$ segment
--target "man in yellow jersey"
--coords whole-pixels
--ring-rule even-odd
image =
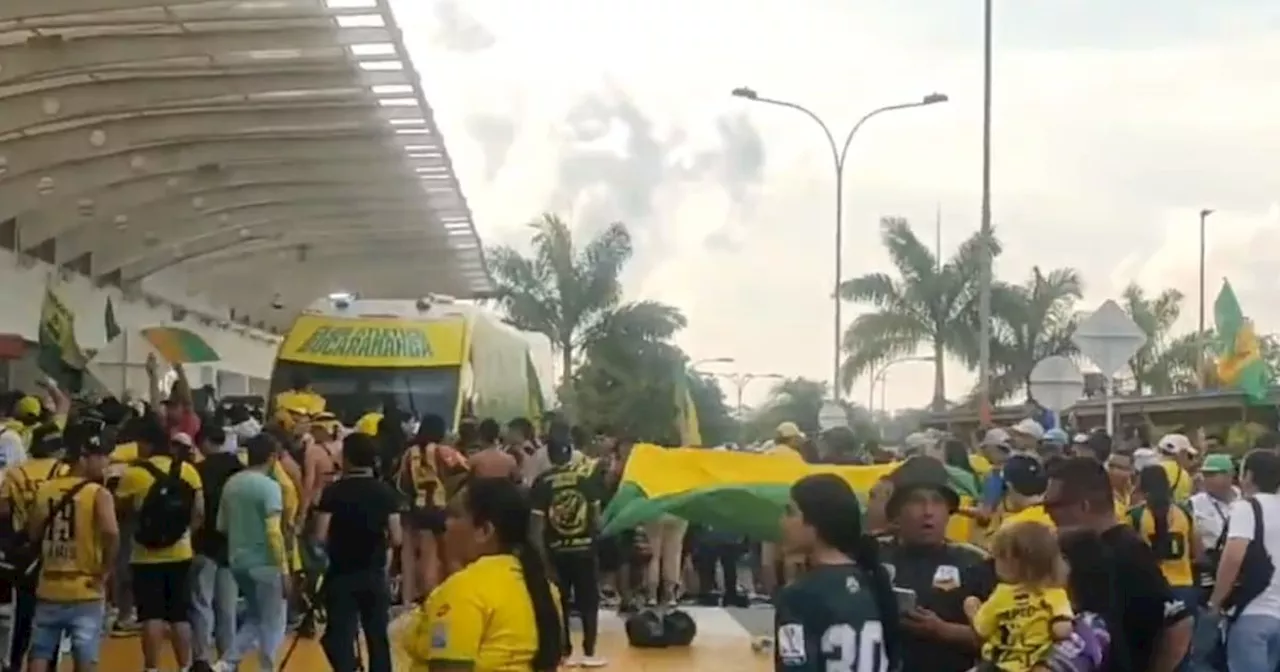
[[[279,451],[278,441],[264,432],[250,439],[246,446],[248,466],[230,478],[224,486],[218,510],[217,529],[226,536],[229,564],[241,594],[246,596],[246,609],[230,649],[214,669],[231,671],[238,669],[241,660],[253,649],[258,649],[259,669],[272,671],[276,666],[276,656],[285,636],[288,597],[291,585],[291,570],[282,527],[283,493],[281,485],[270,475]]]
[[[1055,527],[1052,520],[1043,506],[1043,498],[1048,480],[1045,467],[1037,456],[1018,454],[1010,457],[1003,467],[1002,474],[1006,489],[1005,504],[1007,512],[1001,522],[1001,528],[1022,522],[1036,522],[1051,528]]]
[[[1156,443],[1161,456],[1161,465],[1168,476],[1175,502],[1186,503],[1194,491],[1194,482],[1191,472],[1198,452],[1184,434],[1167,434]]]
[[[96,669],[105,614],[105,591],[113,568],[119,537],[113,496],[102,483],[110,451],[95,434],[81,434],[69,447],[70,474],[49,479],[39,487],[26,526],[31,539],[42,539],[42,562],[35,593],[37,599],[31,637],[28,672],[47,672],[56,661],[63,636],[71,640],[71,653],[77,672],[90,672]]]
[[[130,565],[137,615],[142,624],[142,647],[145,672],[153,672],[158,669],[160,650],[167,631],[180,669],[191,665],[190,587],[189,583],[193,554],[190,530],[199,528],[203,519],[203,486],[195,466],[181,455],[191,450],[191,438],[181,433],[171,436],[159,417],[150,414],[141,419],[136,437],[142,459],[129,465],[121,477],[116,494],[119,508],[136,516],[137,529],[134,534]]]
[[[12,533],[21,533],[26,529],[30,510],[34,505],[38,487],[46,481],[67,474],[67,465],[61,461],[64,447],[62,430],[52,423],[36,427],[31,436],[30,459],[9,471],[0,486],[0,518],[7,516],[12,522]],[[34,577],[29,581],[14,586],[15,597],[9,663],[11,669],[20,670],[29,641],[36,603]]]

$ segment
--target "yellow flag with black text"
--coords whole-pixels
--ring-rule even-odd
[[[47,286],[42,306],[38,334],[39,355],[38,360],[41,369],[55,379],[63,378],[72,372],[82,371],[86,363],[86,359],[76,340],[75,331],[75,315],[58,294],[52,283]]]

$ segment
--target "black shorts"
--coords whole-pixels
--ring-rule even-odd
[[[192,563],[188,560],[178,562],[131,565],[132,585],[138,621],[162,621],[168,623],[188,623],[191,604],[190,568]]]
[[[416,531],[427,531],[437,534],[444,534],[446,514],[443,508],[431,506],[433,507],[414,507],[408,513],[408,519],[410,528]]]

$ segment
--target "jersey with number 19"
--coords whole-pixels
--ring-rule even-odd
[[[775,669],[790,672],[887,672],[889,664],[883,641],[882,619],[868,584],[869,577],[855,565],[823,565],[815,567],[781,590],[775,602],[776,613]]]
[[[33,513],[46,522],[41,554],[42,562],[36,592],[39,600],[57,602],[83,602],[103,599],[104,595],[100,580],[104,566],[108,559],[104,558],[96,521],[96,497],[103,486],[92,482],[77,491],[53,520],[48,518],[66,494],[85,480],[71,475],[48,480],[40,486],[34,505]]]

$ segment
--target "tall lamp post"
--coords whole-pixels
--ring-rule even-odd
[[[979,412],[980,422],[984,424],[990,421],[990,360],[991,322],[991,292],[993,281],[993,260],[990,246],[987,242],[991,235],[991,159],[993,30],[993,0],[984,0],[983,35],[983,105],[982,150],[981,205],[980,233],[983,243],[980,253],[979,300]]]
[[[715,358],[708,358],[697,360],[689,367],[691,370],[695,370],[699,367],[706,364],[733,364],[736,360],[731,357],[717,357]]]
[[[742,406],[742,391],[754,380],[786,380],[786,376],[781,374],[709,374],[730,381],[733,385],[733,391],[736,395],[735,400],[737,404],[737,419],[742,420],[742,416],[746,415]]]
[[[1215,210],[1206,208],[1201,210],[1199,214],[1199,276],[1198,295],[1199,305],[1197,342],[1199,346],[1197,350],[1197,377],[1202,389],[1205,385],[1204,369],[1205,357],[1206,303],[1206,220]]]
[[[833,339],[833,373],[831,381],[834,400],[839,401],[841,394],[839,381],[841,332],[841,300],[839,294],[842,275],[842,256],[843,174],[848,150],[855,135],[866,121],[883,113],[948,102],[948,97],[941,93],[932,93],[916,101],[886,106],[872,110],[859,119],[845,137],[843,145],[837,146],[835,138],[828,126],[819,116],[807,108],[795,103],[760,96],[755,90],[741,86],[732,91],[732,95],[752,101],[789,108],[801,112],[818,124],[828,142],[834,164],[835,180],[835,268],[833,292],[834,310]]]
[[[897,365],[908,362],[922,362],[933,361],[934,357],[924,356],[907,356],[888,361],[877,369],[873,369],[871,379],[868,403],[868,410],[873,412],[875,409],[875,397],[876,383],[880,381],[882,390],[882,397],[881,410],[883,410],[884,388],[885,377],[890,368]]]

